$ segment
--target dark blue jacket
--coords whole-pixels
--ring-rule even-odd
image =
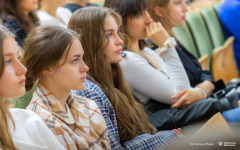
[[[227,38],[230,36],[234,36],[235,38],[234,46],[234,50],[236,58],[238,69],[240,72],[240,0],[225,0],[222,5],[219,9],[219,15],[225,29],[226,34]]]

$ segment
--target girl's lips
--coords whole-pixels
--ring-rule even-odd
[[[85,76],[81,78],[82,81],[86,81],[87,76]]]
[[[182,19],[185,20],[186,20],[186,16],[183,16]]]
[[[117,51],[116,52],[117,54],[121,54],[122,52],[122,48]]]
[[[18,84],[22,85],[25,85],[25,79],[24,79]]]

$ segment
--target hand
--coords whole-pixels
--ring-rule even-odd
[[[177,94],[172,97],[173,98],[180,98],[176,103],[171,106],[171,108],[176,107],[174,108],[179,108],[183,109],[187,108],[191,105],[199,101],[204,99],[204,96],[202,92],[200,91],[202,90],[196,89],[187,89],[183,90]]]
[[[160,47],[163,47],[164,42],[170,37],[169,35],[160,22],[154,22],[150,24],[146,27],[146,32],[149,39],[154,43]]]
[[[185,136],[181,134],[181,128],[177,128],[179,129],[172,129],[174,130],[171,130],[177,134],[179,138],[187,138]]]

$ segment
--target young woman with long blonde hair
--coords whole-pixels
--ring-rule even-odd
[[[20,109],[13,108],[9,109],[10,105],[9,98],[16,98],[21,96],[26,93],[25,86],[25,77],[26,69],[18,59],[18,48],[16,43],[14,39],[16,37],[5,27],[0,24],[0,149],[5,150],[15,150],[19,149],[30,150],[46,150],[50,149],[55,150],[63,150],[65,149],[58,141],[52,133],[43,122],[40,117],[31,111]]]
[[[82,34],[81,42],[84,49],[86,50],[83,59],[89,67],[88,75],[91,81],[87,80],[87,87],[82,91],[72,91],[79,95],[84,96],[93,100],[97,103],[104,117],[107,124],[108,133],[112,149],[162,149],[173,143],[178,139],[178,135],[172,131],[166,131],[158,132],[148,121],[147,117],[141,104],[138,103],[134,97],[131,89],[125,80],[119,63],[122,59],[121,55],[124,38],[121,28],[122,21],[120,16],[116,12],[109,8],[93,7],[89,7],[76,11],[70,19],[68,27]]]

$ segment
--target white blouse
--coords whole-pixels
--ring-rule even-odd
[[[163,58],[157,55],[154,51],[147,47],[141,51],[150,55],[161,65],[161,69],[157,69],[150,65],[148,61],[143,57],[135,52],[129,51],[124,51],[127,55],[123,58],[120,64],[123,69],[124,74],[127,81],[133,89],[134,93],[141,102],[145,104],[151,99],[165,103],[170,105],[175,103],[178,99],[170,98],[179,92],[184,89],[189,89],[191,88],[188,77],[183,66],[181,61],[174,47],[169,48]]]
[[[73,14],[70,11],[68,12],[72,14],[68,14],[62,15],[63,14],[58,14],[61,19],[64,22],[62,22],[56,18],[44,11],[39,10],[38,12],[37,10],[37,16],[39,20],[40,25],[56,25],[61,26],[65,28],[67,28],[68,23],[70,18],[69,17],[65,18],[65,16],[68,16]],[[57,12],[59,12],[58,10]]]
[[[13,141],[16,147],[20,149],[21,150],[65,150],[65,147],[56,139],[54,134],[52,133],[39,116],[35,113],[31,111],[22,109],[12,108],[11,107],[10,112],[15,123],[15,131],[11,122],[9,124],[10,131],[12,135]]]

